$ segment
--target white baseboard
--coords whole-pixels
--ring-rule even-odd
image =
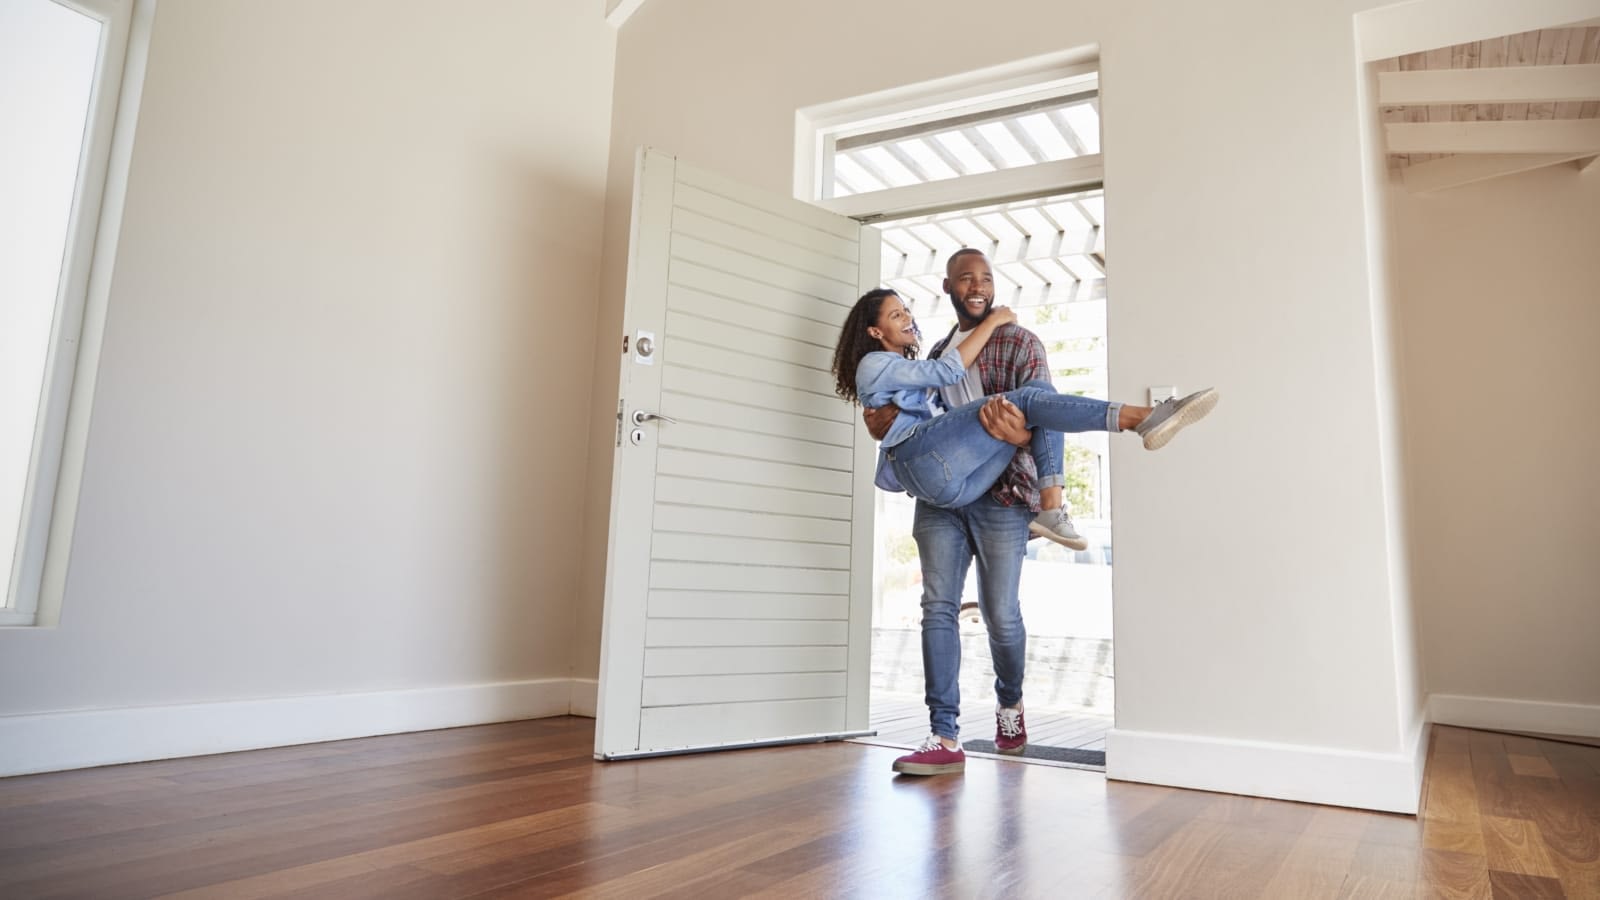
[[[598,679],[582,679],[576,678],[571,680],[572,687],[570,709],[571,715],[593,718],[597,716],[598,690]]]
[[[1437,694],[1429,696],[1430,719],[1437,724],[1465,727],[1589,737],[1600,737],[1600,705],[1574,704]]]
[[[0,716],[0,777],[14,775],[228,752],[563,715],[572,709],[573,686],[567,678],[445,687],[11,716]]]
[[[1418,755],[1426,753],[1427,729],[1420,726],[1409,751],[1391,754],[1339,750],[1317,747],[1112,729],[1107,735],[1107,777],[1112,779],[1345,807],[1413,814],[1419,809],[1422,763]]]

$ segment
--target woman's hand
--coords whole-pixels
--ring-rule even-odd
[[[1015,311],[1009,307],[1005,306],[993,306],[987,318],[994,319],[997,328],[1007,324],[1013,324],[1017,322],[1017,315]]]

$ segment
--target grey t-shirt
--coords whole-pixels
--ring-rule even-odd
[[[985,396],[977,364],[975,360],[966,370],[964,379],[953,384],[940,388],[940,395],[948,410],[955,408]],[[944,356],[953,353],[959,344],[973,332],[957,330],[951,337],[943,352]]]

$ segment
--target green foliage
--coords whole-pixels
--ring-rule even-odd
[[[1043,325],[1068,322],[1069,317],[1069,304],[1058,303],[1038,306],[1033,308],[1035,325]]]
[[[904,564],[918,562],[919,558],[918,549],[914,539],[910,534],[903,534],[893,540],[888,549],[889,558],[895,563]]]
[[[1071,515],[1082,518],[1095,518],[1100,516],[1097,499],[1096,455],[1086,449],[1067,442],[1064,449],[1064,473],[1065,479],[1064,498]]]

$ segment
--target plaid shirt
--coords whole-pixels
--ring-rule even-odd
[[[1051,380],[1047,355],[1041,340],[1030,331],[1016,324],[1009,324],[998,328],[976,359],[984,395],[999,394],[1014,390],[1033,380]],[[998,503],[1008,506],[1025,503],[1030,510],[1038,511],[1040,499],[1035,465],[1029,447],[1019,449],[1007,469],[991,490],[991,495]],[[956,332],[954,327],[948,335],[933,346],[928,358],[938,359]]]

